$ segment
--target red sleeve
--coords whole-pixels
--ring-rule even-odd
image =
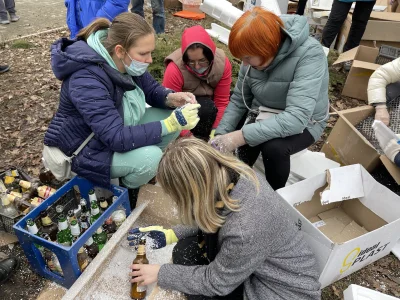
[[[221,79],[214,90],[214,103],[218,110],[217,116],[212,128],[217,128],[219,123],[222,118],[226,108],[229,103],[230,97],[230,88],[232,80],[232,69],[231,64],[228,58],[226,56],[225,63],[225,67],[224,72]]]
[[[170,62],[167,67],[164,76],[162,84],[163,86],[172,90],[176,92],[182,92],[182,89],[184,82],[183,76],[181,72],[176,64],[172,62]]]

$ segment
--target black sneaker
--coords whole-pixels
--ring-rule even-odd
[[[0,261],[0,284],[1,284],[8,280],[18,267],[19,263],[19,261],[18,259],[13,257],[14,258],[8,258],[4,260]]]
[[[9,71],[10,67],[7,65],[0,65],[0,75],[1,73],[5,73],[5,72]]]

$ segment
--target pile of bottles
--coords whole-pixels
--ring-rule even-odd
[[[0,196],[1,200],[0,204],[0,213],[4,216],[11,218],[15,218],[21,214],[27,214],[32,208],[36,207],[46,199],[55,193],[57,189],[45,184],[38,179],[23,180],[17,169],[13,170],[6,171],[0,179]]]
[[[89,197],[90,209],[85,198],[80,198],[78,205],[72,206],[75,201],[69,201],[69,210],[66,211],[65,207],[62,205],[56,205],[56,214],[57,223],[52,219],[47,211],[42,211],[36,223],[33,219],[27,219],[27,228],[30,233],[52,242],[68,247],[72,246],[79,238],[108,208],[113,203],[119,198],[116,195],[108,198],[102,197],[97,198],[94,190],[89,190]],[[104,246],[112,234],[116,232],[126,218],[126,210],[120,205],[103,224],[99,227],[93,236],[89,237],[84,246],[78,251],[78,260],[79,266],[82,272]],[[62,276],[62,271],[56,255],[44,247],[36,245],[43,257],[48,268],[53,272]]]

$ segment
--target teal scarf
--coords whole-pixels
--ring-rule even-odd
[[[144,114],[146,105],[145,96],[142,90],[136,85],[136,89],[130,91],[126,91],[123,97],[123,117],[125,126],[132,126],[137,125]],[[118,71],[118,69],[113,60],[107,51],[102,44],[101,41],[107,38],[108,30],[100,30],[90,35],[87,41],[87,44],[100,55],[106,60],[109,65]]]

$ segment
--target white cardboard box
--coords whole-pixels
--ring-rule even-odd
[[[327,185],[329,171],[281,189],[277,191],[286,201],[294,223],[304,234],[306,240],[312,249],[316,256],[321,274],[319,280],[324,287],[362,268],[388,254],[400,238],[400,197],[376,181],[360,164],[341,167],[341,173],[358,174],[359,178],[354,180],[337,181],[335,175]],[[344,230],[337,236],[329,238],[322,232],[321,225],[316,216],[320,216],[325,213],[338,207],[341,212],[347,214],[346,218],[353,222],[347,226],[354,225],[363,230],[361,234],[358,230],[357,235],[352,233],[346,237],[347,232]],[[331,192],[332,197],[341,197],[343,201],[322,205],[320,193],[328,188]],[[352,186],[359,191],[362,184],[362,195],[355,199],[349,199],[348,191]],[[337,222],[341,217],[330,218]],[[340,195],[341,190],[346,191],[346,194]],[[341,241],[335,243],[332,239]],[[358,187],[354,182],[359,182]],[[337,231],[338,227],[333,227]]]
[[[394,300],[398,299],[398,298],[378,292],[358,285],[352,284],[344,291],[344,300]]]

